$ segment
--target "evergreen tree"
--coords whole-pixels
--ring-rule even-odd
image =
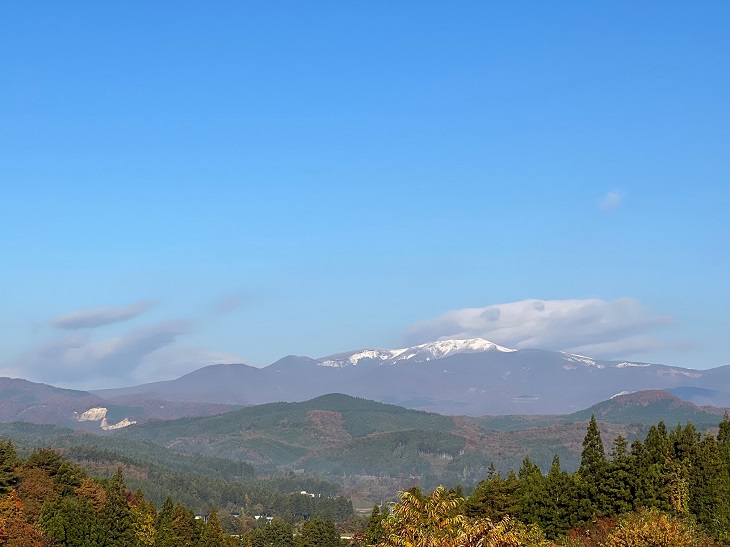
[[[126,489],[121,468],[119,468],[114,476],[109,482],[106,489],[107,499],[99,517],[104,537],[104,547],[131,547],[136,545],[137,539],[134,518],[126,497]]]
[[[634,496],[634,508],[654,508],[665,511],[671,510],[667,486],[669,482],[669,471],[667,465],[669,458],[668,440],[665,428],[652,425],[643,444],[638,438],[632,444],[629,468],[635,485]]]
[[[331,519],[313,519],[305,521],[302,525],[298,543],[300,547],[340,547],[340,535]]]
[[[719,425],[717,440],[720,454],[724,461],[727,468],[730,469],[730,418],[726,410],[722,421]]]
[[[380,506],[376,504],[374,506],[368,521],[365,532],[365,540],[367,545],[377,545],[383,538],[384,533],[383,522],[389,516],[389,510],[387,506],[383,507],[381,512]]]
[[[700,524],[717,537],[723,539],[730,539],[730,477],[728,468],[723,460],[721,452],[715,439],[712,435],[708,435],[698,443],[696,455],[689,472],[689,485],[688,508]]]
[[[583,449],[581,455],[581,464],[576,477],[576,484],[584,493],[582,510],[588,513],[589,518],[596,516],[604,516],[610,513],[611,503],[607,496],[607,491],[611,480],[609,466],[605,455],[605,451],[600,432],[594,415],[592,415],[583,442]]]
[[[644,441],[644,446],[648,455],[649,460],[653,463],[664,462],[672,456],[671,443],[668,436],[666,425],[661,420],[656,426],[652,425],[650,428]]]
[[[34,451],[27,459],[24,463],[24,469],[36,468],[44,470],[50,477],[55,477],[59,472],[63,463],[63,459],[59,453],[54,450],[45,448]]]
[[[143,491],[137,490],[134,494],[133,502],[131,507],[134,520],[137,541],[140,547],[154,547],[155,543],[155,524],[157,515],[155,507],[153,503],[145,499]]]
[[[672,450],[670,455],[673,460],[682,461],[686,460],[691,461],[695,458],[700,439],[700,435],[692,423],[689,421],[683,429],[680,423],[675,430],[670,433],[669,438],[670,445]]]
[[[611,461],[607,467],[605,478],[601,486],[607,502],[603,509],[605,515],[610,516],[623,514],[632,510],[635,489],[631,472],[631,465],[627,439],[620,434],[614,441]]]
[[[274,517],[270,523],[263,529],[263,534],[265,543],[265,547],[293,547],[295,546],[293,535],[292,526],[279,517]]]
[[[518,478],[521,482],[527,479],[527,478],[536,474],[541,476],[542,472],[541,469],[527,456],[524,457],[521,467],[518,472]]]
[[[201,547],[221,547],[225,542],[225,537],[221,528],[215,508],[211,507],[207,523],[204,524],[200,540],[198,544]]]
[[[21,463],[11,440],[3,441],[0,437],[0,495],[7,493],[19,483],[20,476],[16,469]]]
[[[465,514],[470,517],[487,518],[495,522],[502,520],[505,516],[513,516],[519,513],[519,500],[518,491],[520,487],[520,483],[514,472],[510,472],[505,480],[496,472],[491,478],[480,482],[465,504]]]
[[[583,441],[583,449],[581,455],[580,473],[584,476],[588,476],[593,475],[602,469],[606,460],[604,447],[594,413],[592,415],[588,425],[586,434]]]
[[[171,541],[170,545],[177,547],[194,547],[198,541],[200,536],[199,524],[196,521],[194,513],[180,504],[176,504],[172,513],[170,536]]]
[[[524,481],[520,490],[521,496],[519,518],[525,522],[536,524],[541,527],[547,537],[554,538],[565,532],[568,528],[584,521],[589,514],[584,505],[585,496],[579,493],[574,477],[561,469],[559,457],[555,455],[550,470],[546,476],[532,474]]]
[[[61,463],[54,477],[54,481],[59,494],[62,495],[71,495],[78,488],[82,485],[83,481],[86,477],[86,473],[78,466],[69,464],[65,459]]]
[[[65,496],[44,505],[39,518],[39,527],[61,547],[101,547],[105,545],[104,534],[97,516],[92,507],[86,500]]]

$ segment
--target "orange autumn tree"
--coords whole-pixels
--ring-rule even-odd
[[[0,546],[5,547],[43,547],[45,544],[43,535],[41,531],[26,521],[22,509],[22,504],[13,488],[7,494],[0,499]]]

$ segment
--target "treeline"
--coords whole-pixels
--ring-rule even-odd
[[[701,435],[691,423],[668,430],[663,422],[651,427],[644,441],[636,440],[630,446],[621,435],[615,439],[609,454],[605,450],[595,418],[591,417],[583,443],[580,468],[574,473],[563,471],[557,456],[548,472],[544,473],[527,457],[519,470],[504,477],[492,470],[469,497],[463,497],[460,488],[448,491],[440,488],[427,496],[417,489],[406,492],[391,511],[375,508],[366,531],[360,539],[361,545],[426,545],[535,546],[540,545],[609,546],[651,546],[730,545],[730,421],[726,413],[717,436]],[[513,542],[500,542],[511,536]]]
[[[310,458],[305,464],[307,469],[330,477],[346,474],[364,474],[396,476],[425,475],[432,472],[432,464],[422,456],[429,455],[436,457],[444,456],[452,459],[459,456],[465,448],[466,442],[464,438],[452,433],[433,430],[406,430],[379,434],[354,440],[346,446],[319,457]]]
[[[353,515],[352,502],[337,494],[338,487],[330,482],[311,477],[290,475],[257,480],[249,474],[243,477],[237,474],[226,480],[196,473],[184,473],[159,466],[146,460],[141,461],[105,449],[85,447],[71,447],[65,453],[66,457],[88,469],[94,469],[97,475],[110,475],[119,466],[124,467],[128,488],[144,490],[146,498],[160,506],[168,496],[201,512],[211,507],[243,509],[247,514],[277,515],[291,523],[313,517],[330,518],[338,522],[346,520]],[[301,490],[315,495],[300,495]],[[233,467],[243,462],[230,462]]]
[[[198,516],[181,502],[175,504],[169,496],[159,508],[140,490],[130,491],[120,468],[111,478],[93,478],[81,467],[68,461],[57,452],[49,449],[37,449],[24,460],[19,457],[11,440],[0,439],[0,546],[25,547],[176,547],[180,546],[199,547],[257,545],[276,535],[289,537],[294,547],[294,522],[299,530],[296,546],[309,547],[318,537],[333,537],[331,531],[336,529],[332,516],[343,521],[353,515],[351,503],[347,500],[288,493],[289,502],[277,507],[278,516],[272,520],[266,512],[266,505],[259,503],[251,509],[259,516],[228,514],[220,516],[213,508]],[[294,484],[294,476],[280,479],[281,487]],[[250,493],[250,499],[256,499],[256,493]]]

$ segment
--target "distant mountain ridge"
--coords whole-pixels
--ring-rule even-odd
[[[138,421],[175,419],[186,416],[198,416],[224,412],[238,407],[212,403],[178,402],[170,405],[167,401],[142,397],[137,395],[110,397],[106,398],[85,391],[66,389],[20,379],[0,377],[0,423],[21,422],[40,424],[50,424],[92,431],[118,429]]]
[[[527,454],[547,470],[555,453],[567,468],[574,469],[579,464],[586,424],[593,413],[601,424],[604,441],[608,446],[619,433],[631,439],[644,436],[649,426],[663,420],[669,428],[692,421],[700,432],[715,427],[722,421],[722,409],[700,408],[665,391],[649,391],[619,396],[572,414],[560,416],[503,416],[478,418],[452,417],[395,406],[335,393],[296,403],[269,403],[214,416],[147,423],[120,431],[115,435],[137,442],[151,442],[186,453],[212,455],[285,471],[300,469],[333,477],[344,474],[400,476],[431,474],[453,479],[483,477],[491,461],[500,469],[516,469]]]
[[[480,417],[446,416],[334,393],[297,403],[267,403],[211,416],[187,417],[168,421],[154,420],[96,436],[54,426],[19,423],[0,424],[0,436],[9,437],[27,446],[49,446],[91,455],[107,454],[109,462],[119,466],[126,459],[112,454],[125,454],[138,462],[165,461],[167,465],[216,477],[223,469],[236,470],[252,465],[261,473],[285,472],[289,476],[324,476],[355,492],[370,491],[370,503],[417,483],[429,489],[440,484],[473,484],[485,477],[491,463],[503,474],[518,468],[526,455],[546,472],[557,454],[564,469],[575,470],[579,464],[587,422],[592,414],[596,414],[607,451],[618,434],[631,440],[645,437],[649,426],[663,420],[669,429],[692,420],[699,432],[712,431],[722,419],[723,409],[698,407],[664,391],[648,391],[621,395],[575,413],[564,415],[519,415]],[[133,472],[145,475],[144,464]]]
[[[278,401],[296,402],[335,392],[413,408],[454,415],[535,414],[563,414],[577,411],[621,393],[648,390],[674,390],[677,395],[700,404],[721,406],[730,402],[730,366],[702,370],[622,360],[608,361],[570,353],[540,350],[515,350],[479,338],[463,340],[443,340],[395,350],[363,349],[315,359],[303,356],[288,356],[266,367],[258,368],[239,364],[207,366],[174,380],[118,389],[94,391],[102,397],[132,395],[171,401],[252,405]]]

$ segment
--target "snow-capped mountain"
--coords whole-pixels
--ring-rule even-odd
[[[340,393],[403,406],[449,414],[561,414],[588,407],[619,393],[649,390],[670,390],[692,402],[722,406],[730,405],[730,367],[701,370],[647,363],[623,361],[607,361],[569,353],[530,349],[514,350],[483,339],[442,340],[400,349],[367,349],[341,353],[317,359],[300,356],[289,356],[261,369],[244,365],[214,365],[200,369],[175,380],[121,389],[95,392],[104,397],[124,394],[163,400],[209,402],[247,405],[281,401],[303,401],[328,393]]]
[[[461,340],[442,340],[405,348],[391,350],[375,349],[366,349],[353,352],[336,354],[316,360],[320,366],[341,367],[357,365],[361,362],[367,363],[392,364],[404,360],[410,360],[414,362],[421,362],[439,359],[462,353],[475,353],[487,351],[512,352],[517,350],[504,347],[489,341],[479,338]]]

